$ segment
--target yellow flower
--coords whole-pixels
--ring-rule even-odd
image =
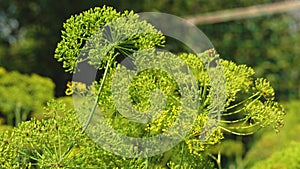
[[[74,84],[71,82],[67,82],[67,88],[65,92],[65,94],[69,96],[70,95],[72,95],[74,91],[73,90]]]

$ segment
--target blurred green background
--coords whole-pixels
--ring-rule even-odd
[[[76,14],[93,7],[106,5],[114,7],[119,11],[132,10],[136,12],[155,11],[168,13],[183,17],[221,10],[278,2],[278,0],[160,0],[107,0],[95,1],[90,0],[82,1],[60,0],[0,0],[0,120],[0,130],[5,130],[17,125],[21,121],[34,117],[41,118],[42,108],[50,98],[63,97],[67,82],[72,76],[64,72],[62,65],[53,58],[55,48],[60,39],[63,22],[72,15]],[[299,11],[288,12],[218,23],[197,25],[206,34],[222,57],[233,61],[239,64],[244,64],[253,67],[258,77],[266,77],[275,89],[277,99],[286,106],[287,112],[286,125],[279,135],[267,130],[261,131],[254,136],[240,137],[232,137],[223,143],[223,159],[222,164],[227,168],[293,168],[293,164],[299,167],[300,145],[300,137],[296,134],[300,132],[300,117],[298,116],[300,91],[299,85],[300,79],[300,56],[300,31],[300,8]],[[233,145],[237,149],[232,149]]]

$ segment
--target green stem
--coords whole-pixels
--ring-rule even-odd
[[[218,169],[219,169],[223,168],[221,166],[221,158],[220,145],[220,141],[218,144],[218,153],[216,158],[213,154],[209,153],[206,154],[210,157],[217,163]]]
[[[218,126],[225,131],[230,133],[233,134],[241,136],[244,136],[251,135],[258,131],[258,129],[255,130],[250,132],[242,133],[233,131],[221,126]]]
[[[220,141],[218,144],[218,152],[217,161],[218,169],[221,169],[221,158],[220,145]]]
[[[14,116],[13,112],[8,112],[7,115],[7,124],[12,125],[10,126],[14,126],[13,121],[13,116]]]
[[[81,133],[83,134],[86,130],[89,125],[92,118],[95,112],[96,108],[98,104],[99,98],[101,97],[99,97],[104,85],[105,80],[108,72],[109,67],[111,63],[111,60],[113,59],[109,59],[106,66],[102,81],[101,82],[100,86],[98,90],[96,99],[93,106],[87,121]],[[113,57],[114,58],[116,55]]]
[[[22,113],[21,117],[21,121],[26,121],[27,117],[28,118],[30,111],[31,110],[25,109]]]
[[[17,103],[15,111],[15,119],[16,117],[15,122],[15,126],[19,126],[18,125],[21,121],[21,105],[20,107],[19,103]]]
[[[180,168],[182,168],[182,165],[184,153],[184,144],[182,144],[181,147],[181,153],[180,164]]]
[[[149,158],[146,158],[146,164],[145,168],[148,169],[149,163],[148,159],[149,161]]]
[[[253,123],[255,124],[244,126],[227,126],[227,129],[233,129],[238,130],[241,129],[239,130],[244,129],[250,129],[258,126],[259,123]]]
[[[224,116],[228,116],[237,114],[244,110],[243,108],[241,109],[239,109],[235,111],[228,113],[223,113],[220,115]]]
[[[100,97],[99,97],[104,85],[105,80],[108,72],[109,67],[111,64],[111,62],[115,57],[118,53],[113,56],[113,57],[109,59],[105,68],[105,70],[102,81],[101,82],[100,86],[98,90],[96,99],[93,106],[87,121],[83,129],[82,130],[81,134],[83,134],[85,132],[89,125],[93,116],[98,103]],[[73,141],[69,146],[62,156],[63,158],[70,153],[74,146],[75,146],[76,142],[77,141]]]
[[[220,120],[221,123],[227,123],[228,124],[237,123],[248,120],[248,117],[245,117],[240,119],[234,120]]]
[[[219,167],[218,160],[213,154],[209,153],[206,154],[213,159],[217,164],[218,165],[218,169],[221,169]]]
[[[160,164],[162,167],[165,167],[167,164],[172,155],[173,151],[171,148],[170,150],[169,150],[166,152],[164,154]]]
[[[205,100],[205,99],[207,96],[206,92],[207,94],[207,87],[205,81],[203,82],[204,84],[202,92],[201,99],[201,100]],[[205,106],[205,105],[204,104],[204,106]]]
[[[226,108],[226,111],[234,108],[240,105],[253,98],[259,95],[261,93],[259,92],[256,93],[244,100],[239,102],[240,103],[238,103]]]
[[[222,116],[228,116],[236,114],[242,111],[243,110],[245,110],[243,108],[232,112],[226,113],[222,113]],[[253,100],[249,103],[247,104],[249,105],[254,103],[254,101],[258,100],[262,97],[261,96],[260,94],[258,97]],[[246,101],[253,98],[255,96],[257,96],[257,93],[253,95],[252,96],[245,100],[243,101]],[[233,109],[234,104],[232,107]]]

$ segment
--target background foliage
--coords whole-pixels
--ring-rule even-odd
[[[43,106],[45,106],[48,100],[54,98],[54,85],[51,79],[40,76],[36,74],[28,75],[23,75],[15,71],[11,72],[7,72],[5,69],[0,67],[0,114],[6,121],[2,121],[9,125],[14,126],[18,125],[22,121],[28,120],[30,116],[38,116],[43,110]]]
[[[64,74],[60,65],[52,58],[56,44],[59,40],[61,25],[69,16],[95,6],[110,5],[121,11],[128,9],[132,9],[137,12],[150,11],[158,11],[184,16],[238,7],[244,7],[259,4],[275,2],[280,0],[255,0],[251,1],[241,0],[230,1],[216,0],[212,2],[204,0],[179,0],[175,1],[167,0],[158,1],[154,3],[150,0],[136,1],[132,0],[122,1],[110,1],[108,0],[99,2],[91,1],[78,2],[64,1],[55,1],[33,0],[23,2],[15,0],[1,1],[1,13],[0,18],[4,21],[1,26],[0,61],[0,65],[9,70],[17,70],[23,73],[29,73],[34,72],[44,76],[51,77],[56,84],[56,96],[62,96],[65,88],[64,84],[70,76]],[[253,67],[257,73],[257,76],[263,76],[268,78],[276,89],[279,99],[298,98],[299,89],[297,84],[299,83],[299,70],[297,64],[298,63],[299,43],[299,17],[296,11],[292,13],[286,13],[249,19],[209,25],[199,25],[199,27],[210,39],[221,56],[234,61],[240,64],[246,64]],[[52,64],[51,69],[47,69],[48,64]],[[280,83],[285,80],[287,83]]]

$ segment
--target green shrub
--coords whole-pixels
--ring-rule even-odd
[[[29,118],[30,114],[35,113],[41,113],[48,100],[54,98],[54,83],[48,78],[40,76],[36,74],[29,75],[21,74],[15,71],[8,72],[3,68],[0,67],[0,112],[5,118],[7,124],[12,125],[16,125],[21,122]]]
[[[268,169],[295,169],[300,167],[300,157],[299,159],[300,151],[300,143],[298,142],[292,142],[285,148],[281,150],[276,152],[266,159],[258,162],[254,164],[254,166],[250,168],[253,169],[259,169],[263,168]]]

